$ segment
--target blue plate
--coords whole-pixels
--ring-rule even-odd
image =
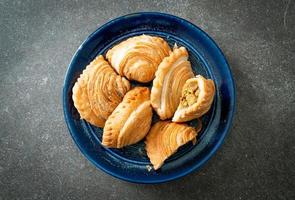
[[[217,45],[208,35],[195,25],[181,18],[167,14],[151,12],[144,12],[126,15],[113,20],[100,27],[86,39],[76,52],[70,64],[66,73],[63,90],[63,106],[65,119],[70,133],[80,150],[93,164],[107,173],[113,176],[127,181],[139,183],[157,183],[169,181],[183,176],[193,171],[198,169],[206,163],[221,145],[231,126],[235,108],[235,87],[229,66],[223,54]],[[150,169],[150,163],[146,155],[143,142],[121,149],[108,149],[101,146],[102,129],[92,126],[84,120],[81,120],[77,111],[73,105],[72,97],[72,88],[78,77],[86,66],[92,60],[99,54],[105,55],[106,51],[112,46],[129,37],[142,34],[156,35],[165,39],[172,46],[175,42],[180,46],[185,46],[189,52],[189,57],[195,74],[201,74],[206,77],[214,80],[217,89],[213,105],[210,111],[202,118],[203,124],[203,128],[198,137],[198,141],[196,145],[188,144],[180,148],[178,152],[166,161],[162,168],[156,171]],[[157,117],[154,117],[154,121],[157,121]],[[194,125],[194,121],[190,123]]]

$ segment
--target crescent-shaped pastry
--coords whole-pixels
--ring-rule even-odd
[[[108,118],[105,125],[103,135],[102,144],[107,147],[114,148],[119,148],[136,143],[145,137],[149,130],[151,125],[152,117],[152,109],[150,103],[150,90],[146,87],[136,87],[131,90],[124,96],[123,100]]]
[[[90,75],[94,65],[96,65],[97,60],[96,59],[90,63],[82,73],[75,84],[72,90],[72,97],[75,108],[76,108],[80,115],[81,119],[84,119],[93,125],[100,127],[103,127],[104,125],[105,120],[100,117],[99,117],[92,111],[88,96],[87,89],[87,84],[89,80]]]
[[[117,106],[122,100],[126,92],[130,89],[130,85],[129,81],[122,77],[117,74],[104,58],[101,55],[97,57],[87,66],[73,88],[73,96],[74,104],[80,114],[81,118],[82,118],[94,125],[99,127],[103,127],[105,122],[108,117]]]
[[[185,124],[179,124],[168,121],[160,121],[155,124],[152,127],[146,138],[145,143],[145,148],[148,156],[155,170],[159,169],[163,164],[166,159],[176,152],[178,148],[187,143],[196,139],[197,134],[200,129],[197,130]]]
[[[153,80],[156,71],[160,63],[164,57],[168,56],[171,50],[167,42],[163,38],[153,36],[145,35],[138,36],[132,37],[122,42],[115,46],[107,52],[106,57],[111,64],[117,72],[122,76],[126,76],[130,80],[135,80],[141,82],[148,82]]]
[[[192,78],[194,75],[191,66],[190,62],[188,60],[188,54],[187,50],[183,47],[178,48],[176,47],[170,55],[163,60],[159,66],[157,71],[156,76],[153,82],[153,86],[151,92],[151,102],[152,106],[160,117],[163,120],[171,118],[176,110],[180,100],[182,88],[185,83],[187,79]]]
[[[198,75],[194,78],[188,79],[185,84],[183,88],[180,103],[176,111],[172,120],[172,121],[177,122],[182,122],[189,121],[193,119],[198,118],[205,114],[210,108],[214,98],[215,90],[215,86],[213,81],[209,79],[205,79],[202,75]]]

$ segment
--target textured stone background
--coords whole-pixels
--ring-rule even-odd
[[[0,199],[136,199],[147,200],[160,198],[169,200],[184,199],[295,199],[295,31],[295,1],[282,1],[278,0],[266,1],[203,0],[199,1],[116,1],[56,1],[52,0],[32,1],[21,0],[17,1],[0,0],[1,49],[0,62]],[[212,36],[222,49],[227,57],[236,81],[237,91],[237,111],[232,129],[223,146],[202,170],[176,181],[159,185],[137,185],[115,179],[98,170],[82,156],[70,137],[63,118],[61,96],[64,74],[72,56],[83,40],[98,27],[113,18],[136,11],[159,11],[174,14],[192,21]]]

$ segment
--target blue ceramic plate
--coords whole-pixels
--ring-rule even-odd
[[[221,145],[231,125],[235,107],[235,91],[234,82],[227,62],[223,54],[217,45],[208,35],[195,25],[181,18],[167,14],[150,12],[132,14],[120,17],[111,21],[99,28],[92,34],[87,39],[79,48],[75,54],[67,70],[64,83],[63,94],[63,106],[65,119],[70,133],[82,153],[96,166],[107,173],[113,176],[127,181],[141,183],[157,183],[164,182],[178,178],[198,169],[205,164]],[[101,145],[102,129],[92,126],[84,120],[81,120],[77,111],[73,105],[72,97],[72,88],[78,77],[86,66],[92,60],[99,54],[105,55],[106,51],[114,45],[132,36],[146,34],[159,36],[165,39],[172,46],[175,42],[180,46],[185,46],[189,52],[189,57],[195,74],[201,74],[206,77],[214,80],[217,89],[213,105],[210,111],[202,118],[203,124],[203,128],[198,137],[198,141],[196,145],[188,144],[180,148],[178,152],[167,160],[161,169],[154,171],[149,169],[150,163],[146,155],[143,141],[131,146],[121,149],[106,149]],[[153,121],[157,121],[156,116]],[[194,121],[190,123],[194,125]]]

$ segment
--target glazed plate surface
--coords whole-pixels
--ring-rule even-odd
[[[178,178],[198,169],[208,161],[221,145],[231,126],[235,108],[235,88],[233,78],[227,62],[222,52],[214,41],[204,32],[200,28],[185,20],[178,17],[161,13],[146,12],[131,14],[117,18],[100,27],[83,42],[75,54],[70,64],[66,73],[63,90],[63,106],[65,119],[70,133],[75,142],[83,154],[97,167],[109,174],[113,176],[127,181],[139,183],[157,183],[164,182]],[[73,104],[72,97],[72,87],[83,70],[97,55],[101,54],[105,55],[106,51],[116,44],[130,37],[143,34],[147,34],[163,37],[172,47],[175,43],[179,46],[185,46],[189,52],[189,59],[195,74],[200,74],[215,81],[216,89],[216,95],[211,109],[206,115],[202,117],[203,127],[197,138],[198,142],[194,145],[190,143],[180,148],[178,152],[168,159],[162,167],[158,171],[151,170],[150,163],[146,155],[143,141],[122,149],[109,149],[102,147],[101,142],[103,129],[95,127],[81,119]],[[132,81],[132,86],[139,85],[151,86],[151,84],[139,84]],[[196,126],[196,120],[189,123],[193,126]],[[158,118],[154,115],[153,122],[158,121]]]

